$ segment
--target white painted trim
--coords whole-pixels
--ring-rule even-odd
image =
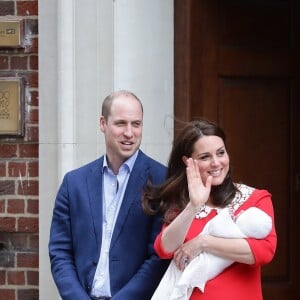
[[[57,99],[58,103],[58,157],[59,161],[58,165],[59,169],[59,178],[62,178],[67,171],[75,167],[74,159],[75,133],[75,124],[76,108],[75,97],[76,93],[75,70],[75,19],[74,6],[75,4],[73,0],[64,0],[62,1],[58,1],[58,29],[57,33],[58,37],[58,70],[57,77],[58,95]]]

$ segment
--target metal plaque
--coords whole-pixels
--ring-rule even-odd
[[[9,78],[0,78],[0,135],[5,136],[10,135],[19,136],[23,135],[24,127],[23,121],[24,109],[24,99],[23,82],[22,78]]]
[[[0,17],[0,47],[3,48],[9,47],[9,48],[13,47],[18,48],[23,47],[24,41],[24,25],[23,27],[24,22],[23,19],[19,18],[4,17]]]

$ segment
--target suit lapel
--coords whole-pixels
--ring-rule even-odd
[[[102,194],[102,173],[101,169],[103,164],[103,157],[101,157],[93,166],[91,170],[91,174],[87,178],[88,191],[91,210],[91,215],[93,220],[94,228],[96,239],[98,250],[100,251],[101,244],[102,240],[102,221],[103,217]]]
[[[111,248],[113,247],[123,227],[129,212],[131,206],[136,201],[141,202],[141,189],[146,181],[147,173],[147,161],[144,155],[140,152],[137,158],[134,166],[130,175],[126,190],[124,196],[122,204],[120,208],[119,214],[117,218],[112,238],[111,244]]]

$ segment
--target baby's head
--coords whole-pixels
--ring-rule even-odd
[[[272,226],[272,220],[270,216],[260,209],[256,207],[250,207],[250,208],[246,210],[239,214],[236,220],[236,223],[242,232],[248,237],[250,237],[260,239],[264,238],[270,233]]]

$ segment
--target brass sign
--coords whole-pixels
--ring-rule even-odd
[[[18,136],[23,135],[23,105],[24,101],[23,96],[24,95],[23,88],[23,83],[22,78],[0,78],[0,135],[14,135]]]
[[[7,47],[14,47],[18,48],[23,47],[24,36],[24,32],[23,19],[14,17],[15,18],[7,17],[0,17],[0,47],[6,48]]]

